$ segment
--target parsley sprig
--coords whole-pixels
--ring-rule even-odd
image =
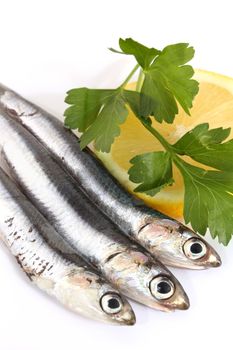
[[[230,133],[230,129],[217,128],[210,130],[207,123],[198,125],[184,135],[172,146],[152,124],[153,119],[160,123],[165,122],[172,124],[180,106],[189,116],[193,100],[198,92],[198,82],[192,78],[194,73],[193,67],[186,64],[194,57],[194,49],[185,43],[170,45],[161,50],[146,47],[130,38],[119,40],[120,50],[109,49],[114,52],[135,57],[137,63],[124,82],[115,89],[89,89],[85,87],[69,90],[65,101],[70,105],[65,112],[65,126],[73,129],[77,129],[81,132],[80,145],[82,149],[93,141],[97,150],[104,152],[109,152],[115,139],[120,133],[120,125],[125,122],[130,108],[143,125],[163,146],[164,151],[157,151],[138,155],[129,161],[132,165],[128,172],[130,180],[139,185],[135,188],[135,192],[143,192],[151,196],[156,195],[161,189],[174,183],[173,172],[174,165],[178,168],[183,178],[185,190],[184,207],[184,218],[186,223],[190,223],[195,230],[204,235],[208,227],[213,238],[218,237],[219,242],[227,246],[233,233],[233,140],[226,141]],[[128,82],[140,68],[136,91],[127,89]],[[183,156],[187,156],[200,163],[200,167],[191,165]],[[206,170],[206,166],[210,167],[210,170]],[[204,169],[201,164],[205,165]]]

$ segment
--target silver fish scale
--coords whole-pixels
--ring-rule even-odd
[[[46,242],[40,233],[46,232],[46,235],[53,235],[53,230],[51,226],[45,222],[44,218],[30,205],[28,201],[11,186],[9,179],[0,170],[0,227],[1,237],[16,258],[23,269],[28,275],[31,278],[36,275],[43,275],[43,277],[56,278],[69,272],[72,267],[76,269],[75,265],[59,256]],[[80,267],[82,268],[87,264],[80,259]],[[11,192],[7,189],[11,187]]]

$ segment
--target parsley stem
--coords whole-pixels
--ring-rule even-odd
[[[141,91],[142,86],[144,79],[144,74],[142,69],[140,69],[140,71],[136,86],[136,91],[139,92]]]
[[[187,173],[188,173],[187,169],[185,167],[186,162],[177,155],[172,145],[168,143],[164,137],[143,118],[139,118],[141,122],[148,131],[154,136],[155,136],[158,141],[159,141],[166,151],[170,153],[172,160],[179,170],[182,176],[184,177],[183,175],[183,171]]]
[[[120,88],[124,88],[127,84],[138,69],[139,68],[139,64],[137,64],[127,77],[124,81],[120,86]]]
[[[166,140],[156,129],[152,127],[150,123],[145,120],[144,118],[140,118],[140,120],[141,122],[148,131],[155,136],[165,149],[171,153],[175,153],[174,152],[172,148],[172,147]]]
[[[185,164],[188,164],[176,154],[174,149],[172,145],[168,143],[164,137],[143,118],[140,118],[140,120],[147,130],[156,137],[158,141],[159,141],[166,151],[170,153],[173,161],[177,167],[180,171],[183,177],[183,175],[182,170],[186,171],[187,174],[187,170],[185,168]]]

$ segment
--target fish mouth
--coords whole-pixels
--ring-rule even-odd
[[[212,251],[211,253],[210,251],[208,258],[206,262],[206,267],[219,267],[223,264],[222,263],[221,259],[219,255],[216,251]]]
[[[170,300],[172,301],[168,304],[168,307],[169,311],[176,310],[188,310],[190,306],[190,302],[188,297],[184,290],[181,290],[179,286],[177,292],[174,296],[174,300]]]
[[[136,321],[136,317],[134,312],[131,308],[131,310],[126,311],[121,317],[117,319],[117,323],[123,326],[131,326],[135,325]]]
[[[176,309],[179,310],[188,310],[190,306],[190,303],[188,297],[186,297],[186,298],[179,301],[177,301],[176,305]]]
[[[189,309],[190,305],[189,299],[185,293],[185,296],[183,295],[179,297],[176,297],[172,300],[168,300],[166,303],[165,301],[160,304],[159,300],[154,306],[152,305],[149,306],[155,309],[158,310],[165,312],[173,312],[177,310],[179,310],[184,311]]]
[[[134,313],[132,316],[131,314],[131,319],[123,319],[124,325],[131,326],[135,325],[136,321],[136,318]]]

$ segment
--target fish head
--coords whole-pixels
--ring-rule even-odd
[[[117,254],[105,264],[105,271],[107,271],[108,276],[111,276],[111,283],[115,286],[125,295],[131,299],[158,310],[165,311],[171,311],[177,309],[184,310],[189,307],[189,300],[182,286],[169,270],[158,261],[154,259],[138,246],[131,246],[127,251]]]
[[[221,265],[221,259],[217,252],[199,235],[187,227],[174,220],[162,218],[158,219],[150,218],[142,227],[139,231],[138,236],[138,240],[145,242],[145,248],[154,256],[161,260],[164,264],[178,267],[194,269],[204,269],[212,267],[217,267]]]
[[[95,273],[93,273],[84,269],[80,274],[80,270],[76,271],[76,269],[61,279],[55,286],[53,292],[59,300],[68,308],[82,315],[96,320],[119,325],[134,325],[136,321],[134,312],[128,302],[118,291],[108,284],[105,280]]]

